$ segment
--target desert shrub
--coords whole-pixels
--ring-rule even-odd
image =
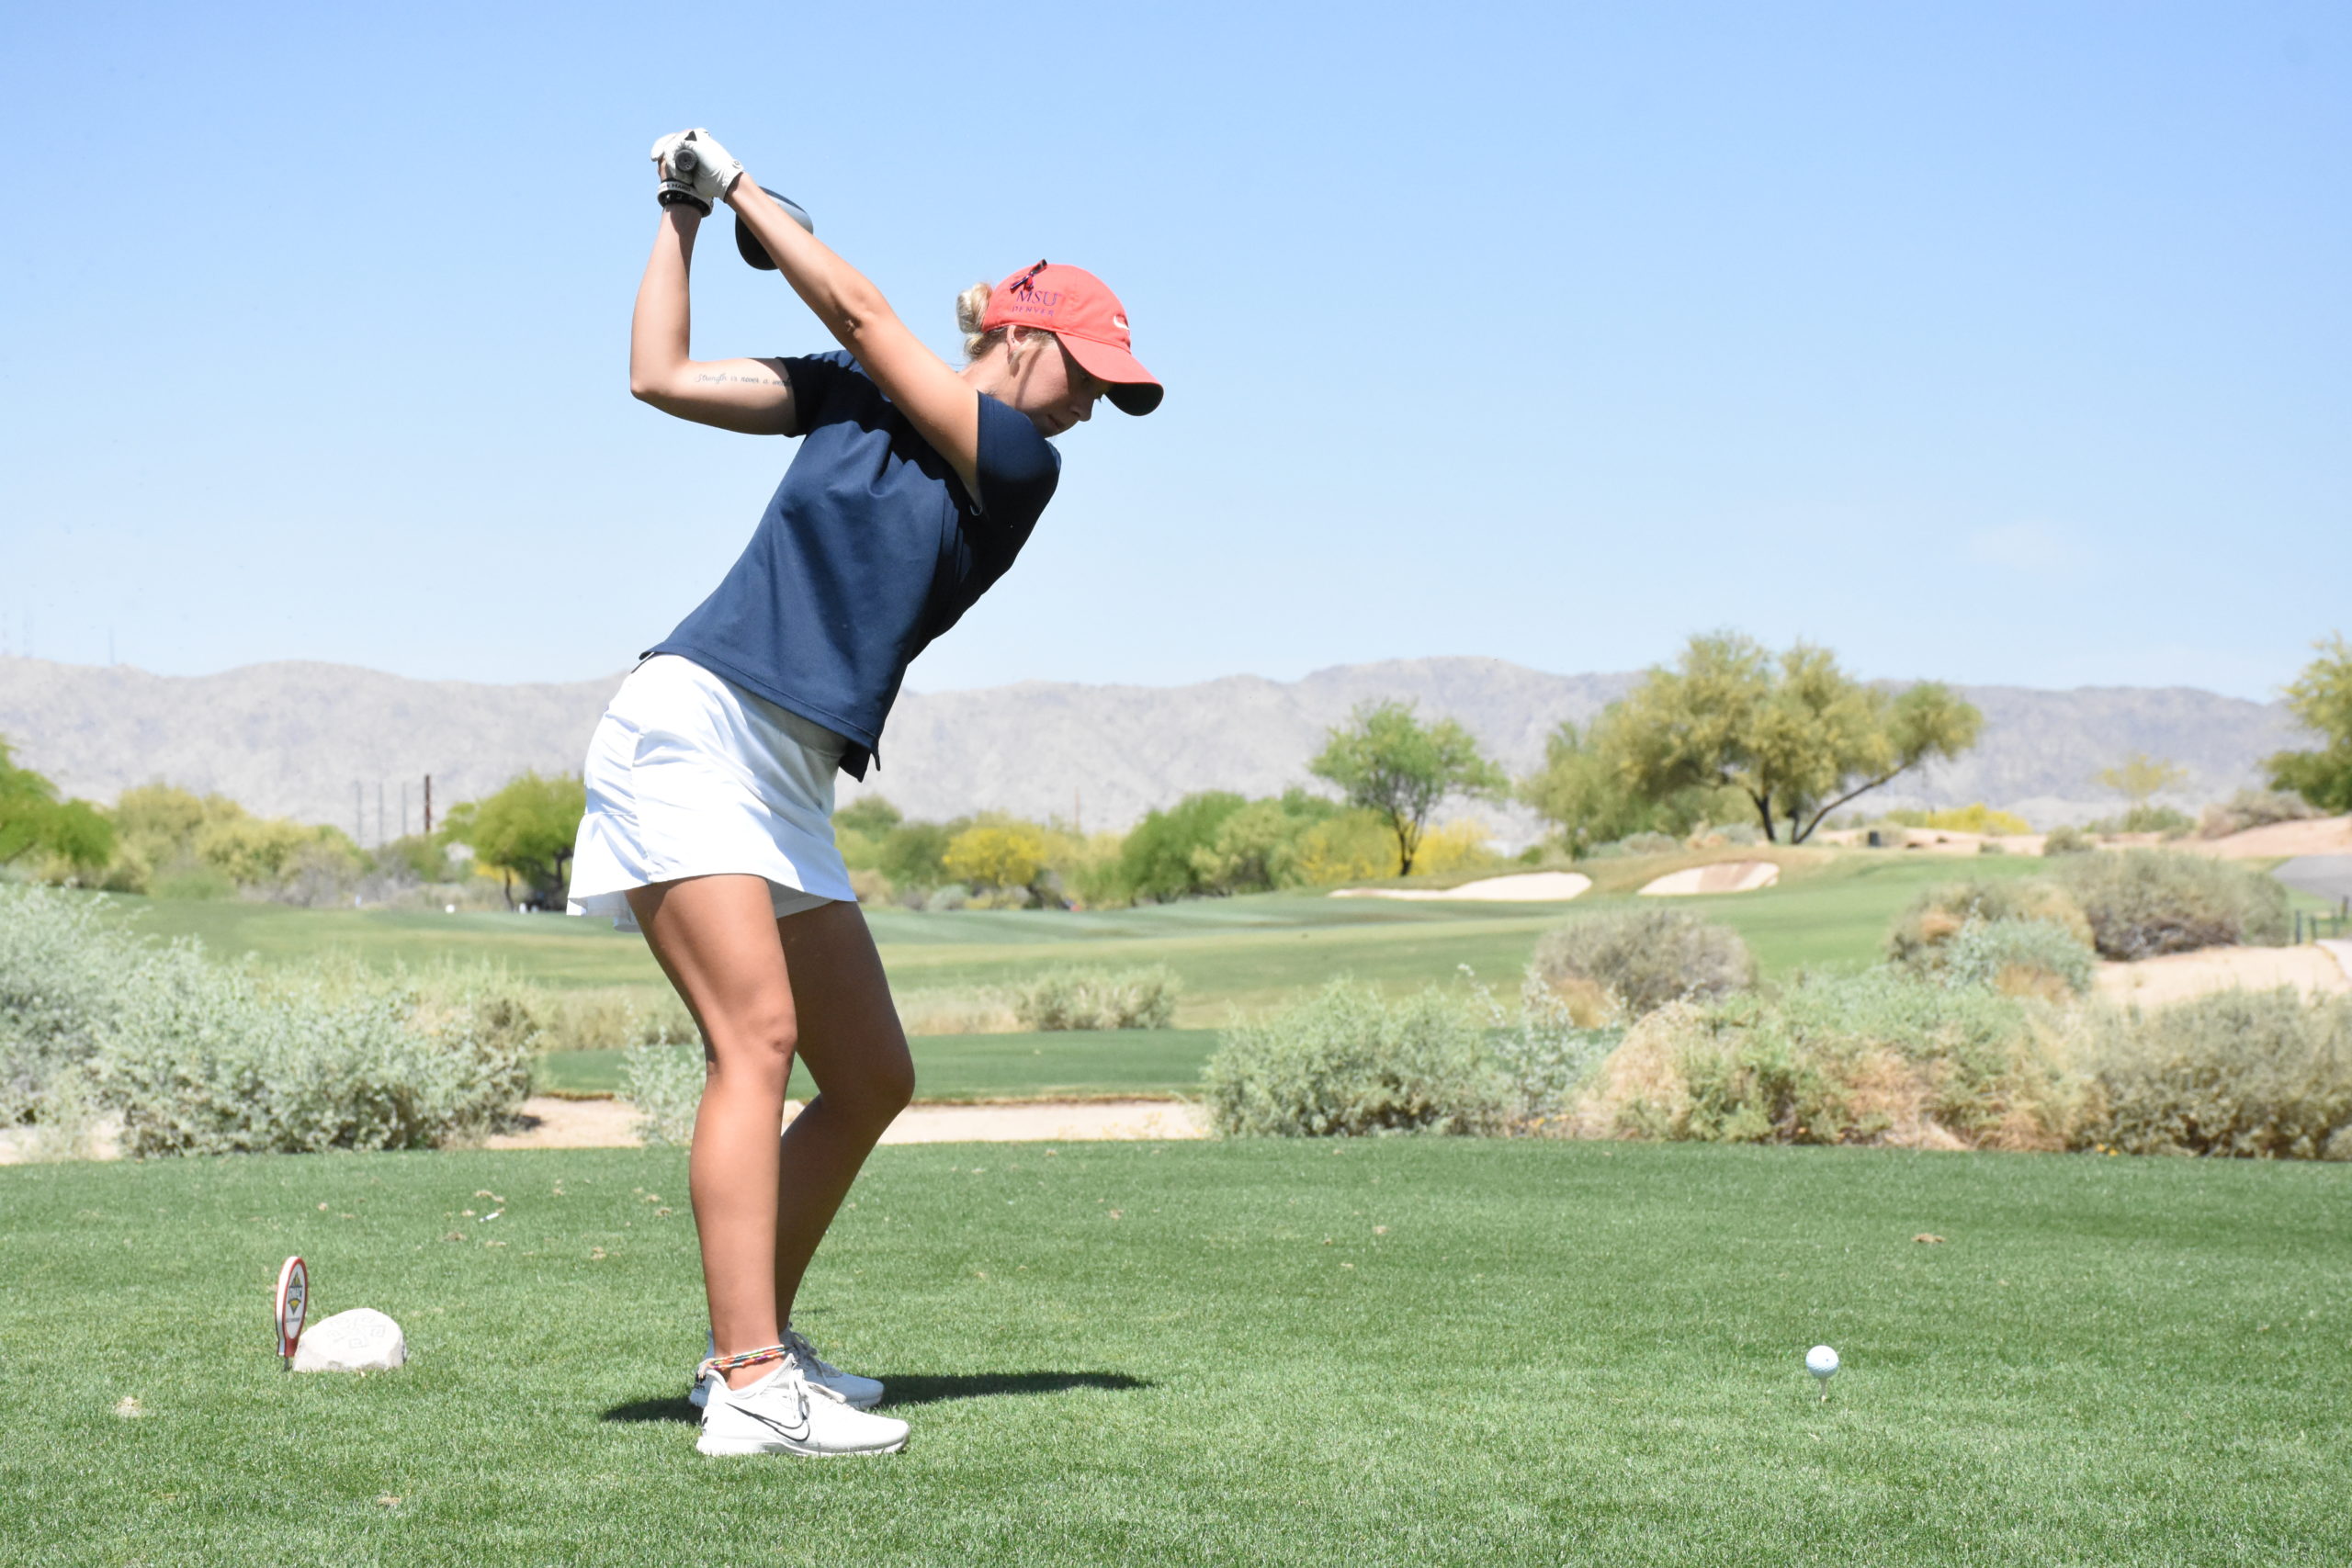
[[[1224,1136],[1346,1136],[1397,1133],[1474,1134],[1497,1130],[1508,1113],[1508,1089],[1469,1011],[1435,988],[1393,1002],[1373,988],[1340,980],[1283,1012],[1229,1029],[1204,1070],[1203,1086],[1214,1129]]]
[[[105,919],[99,899],[30,885],[0,883],[0,1126],[55,1120],[61,1075],[78,1068],[92,1056],[119,1007],[120,996],[153,963],[153,950]]]
[[[1532,965],[1523,974],[1516,1017],[1465,964],[1459,966],[1487,1021],[1489,1050],[1508,1087],[1510,1114],[1526,1131],[1544,1131],[1541,1124],[1566,1111],[1599,1063],[1621,1042],[1624,1032],[1622,1027],[1595,1026],[1570,999],[1545,984]]]
[[[1103,969],[1063,969],[1047,973],[1013,988],[1012,1011],[1024,1028],[1036,1031],[1054,1031],[1167,1028],[1170,1023],[1181,986],[1173,972],[1161,964],[1114,972]]]
[[[2198,829],[2199,838],[2211,840],[2277,822],[2310,819],[2322,816],[2320,810],[2300,795],[2283,792],[2240,788],[2228,802],[2208,805],[2201,814]]]
[[[529,1053],[499,1030],[479,1027],[470,1010],[421,1010],[417,993],[389,986],[371,994],[342,995],[313,976],[268,977],[204,961],[192,947],[167,950],[141,984],[127,991],[89,1066],[97,1101],[123,1117],[123,1149],[135,1156],[417,1148],[469,1140],[494,1128],[529,1091]]]
[[[647,1145],[689,1145],[692,1142],[694,1126],[707,1075],[703,1050],[670,1044],[642,1044],[630,1049],[623,1062],[621,1094],[639,1112],[635,1130]]]
[[[2148,849],[2068,858],[2058,871],[2063,884],[2088,920],[2093,944],[2102,957],[2129,961],[2218,945],[2246,944],[2277,945],[2288,940],[2288,892],[2273,878],[2238,863]]]
[[[2063,825],[2052,829],[2044,837],[2042,853],[2046,857],[2092,852],[2097,847],[2094,839],[2081,829],[2069,825]]]
[[[333,962],[280,976],[209,962],[193,942],[164,947],[139,942],[108,924],[94,900],[31,888],[0,888],[0,1111],[19,1122],[111,1111],[123,1120],[123,1148],[134,1156],[424,1146],[476,1137],[508,1114],[528,1090],[530,1032],[477,998]]]
[[[900,993],[894,998],[903,1031],[910,1036],[1013,1032],[1022,1027],[1012,1010],[1010,994],[997,987]]]
[[[1532,967],[1544,984],[1558,993],[1600,994],[1630,1019],[1679,999],[1713,998],[1748,987],[1755,980],[1755,961],[1738,932],[1677,909],[1638,907],[1577,918],[1543,935],[1536,947]]]
[[[2009,996],[2038,996],[2055,1001],[2086,993],[2090,987],[2097,955],[2077,931],[2055,920],[2010,919],[1972,919],[1939,948],[1937,977],[1949,986],[1978,986]]]
[[[922,908],[932,912],[951,912],[966,908],[972,901],[971,889],[960,884],[948,884],[933,888],[923,898]]]
[[[700,1034],[683,1001],[671,989],[615,989],[547,992],[536,1048],[542,1050],[605,1050],[696,1041]]]
[[[1688,840],[1690,847],[1747,846],[1765,842],[1761,829],[1754,822],[1740,821],[1728,823],[1704,825],[1693,830]]]
[[[1936,977],[1945,965],[1947,946],[1970,922],[2035,921],[2059,926],[2086,946],[2092,944],[2092,931],[2081,910],[2064,890],[2046,877],[1974,877],[1934,886],[1922,892],[1894,923],[1883,949],[1887,962],[1923,976]]]
[[[1905,827],[1993,835],[2018,835],[2031,832],[2030,826],[2024,818],[2007,811],[1995,809],[1981,802],[1962,807],[1935,810],[1892,810],[1885,814],[1884,821]]]
[[[1597,1070],[1575,1113],[1574,1127],[1588,1135],[1732,1142],[1891,1143],[1913,1146],[2066,1147],[2086,1114],[2086,1087],[2071,1066],[2052,1010],[1975,987],[1947,987],[1891,967],[1857,976],[1806,978],[1770,996],[1748,995],[1665,1008],[1638,1022]]]
[[[517,978],[502,965],[447,964],[411,969],[395,966],[389,984],[416,998],[421,1013],[465,1012],[471,1030],[528,1053],[625,1049],[638,1044],[695,1041],[699,1033],[683,1002],[668,987],[557,989]],[[363,991],[385,983],[355,967],[336,986],[339,992]],[[313,973],[325,979],[336,976],[335,964],[313,965]]]
[[[2102,1092],[2105,1114],[2076,1139],[2140,1154],[2176,1154],[2267,1158],[2352,1158],[2352,998],[2303,1000],[2291,987],[2270,992],[2221,992],[2145,1014],[2108,1012],[2098,1019],[2087,1061]]]
[[[1677,852],[1684,847],[1680,840],[1668,833],[1643,831],[1631,834],[1615,840],[1596,845],[1587,852],[1586,858],[1610,858]]]
[[[2154,833],[2170,837],[2186,836],[2199,825],[2184,812],[2172,807],[2151,805],[2132,807],[2119,817],[2098,819],[2085,825],[2090,832],[2109,834],[2135,833]]]

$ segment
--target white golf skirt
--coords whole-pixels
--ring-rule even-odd
[[[584,771],[586,804],[571,865],[569,914],[612,918],[618,931],[639,930],[625,897],[631,888],[702,875],[747,873],[766,878],[779,918],[831,901],[855,901],[831,826],[834,774],[847,742],[828,729],[743,690],[684,657],[659,654],[640,664],[621,684],[592,737]]]

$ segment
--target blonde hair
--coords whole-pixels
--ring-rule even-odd
[[[982,324],[994,288],[984,280],[963,291],[956,299],[956,319],[959,330],[964,335],[964,348],[967,360],[978,360],[999,343],[1010,343],[1011,326],[1005,325],[983,331]],[[1054,336],[1050,332],[1041,328],[1030,328],[1031,339]]]

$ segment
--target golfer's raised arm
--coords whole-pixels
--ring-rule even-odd
[[[924,345],[899,318],[876,287],[779,208],[751,177],[738,177],[725,198],[752,231],[788,283],[842,345],[956,471],[968,494],[978,492],[978,394],[965,378]]]
[[[630,353],[630,389],[634,397],[677,417],[745,434],[796,434],[790,385],[780,360],[749,358],[695,361],[690,357],[689,275],[692,253],[700,218],[691,206],[664,208],[633,311]]]

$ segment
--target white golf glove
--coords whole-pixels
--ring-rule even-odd
[[[712,209],[712,204],[695,193],[692,178],[673,170],[668,157],[674,148],[684,143],[686,133],[679,132],[662,137],[653,146],[651,157],[656,165],[658,184],[657,201],[662,208],[684,205],[707,217]]]
[[[696,129],[664,137],[655,144],[652,156],[662,175],[663,192],[679,191],[707,207],[722,199],[738,177],[744,173],[742,164],[704,130]],[[667,206],[673,198],[666,193],[662,198]]]

